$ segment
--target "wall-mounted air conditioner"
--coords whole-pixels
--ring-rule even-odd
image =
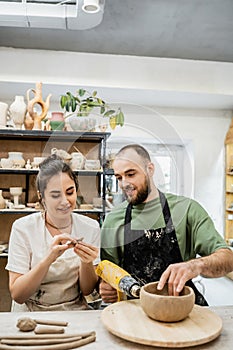
[[[22,0],[20,2],[14,1],[0,1],[0,26],[15,27],[46,28],[80,30],[92,28],[100,24],[103,18],[105,0],[66,0],[62,1],[54,0],[35,0]],[[85,3],[91,2],[89,7],[85,7]],[[93,4],[99,5],[96,11]]]

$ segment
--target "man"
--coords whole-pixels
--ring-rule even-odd
[[[106,216],[101,232],[101,260],[107,259],[122,267],[142,284],[160,280],[158,288],[162,289],[167,281],[170,295],[178,295],[186,284],[191,286],[195,292],[197,305],[209,305],[191,280],[200,274],[206,277],[221,277],[233,270],[233,253],[215,228],[211,219],[205,210],[194,200],[184,197],[160,192],[153,182],[154,166],[147,151],[141,145],[129,145],[124,147],[117,153],[113,165],[115,175],[122,190],[127,200],[122,203]],[[117,301],[117,291],[103,280],[100,284],[100,293],[103,301],[109,303]]]

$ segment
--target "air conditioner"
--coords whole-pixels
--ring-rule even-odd
[[[92,28],[100,24],[103,18],[105,0],[95,0],[99,5],[99,11],[94,13],[90,12],[89,13],[83,10],[84,0],[66,0],[62,1],[50,0],[31,0],[22,0],[20,2],[14,1],[0,1],[0,26],[15,27],[45,28],[81,30]]]

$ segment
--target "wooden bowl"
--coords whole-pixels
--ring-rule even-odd
[[[179,296],[168,296],[168,285],[166,284],[162,290],[157,290],[157,286],[159,282],[153,282],[145,285],[141,288],[140,295],[140,300],[141,306],[145,313],[151,318],[158,321],[167,322],[175,322],[180,321],[186,318],[192,310],[195,302],[195,295],[193,289],[187,286],[185,286]]]

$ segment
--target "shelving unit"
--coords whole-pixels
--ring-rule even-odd
[[[106,162],[106,141],[111,133],[91,132],[80,133],[78,132],[56,131],[18,130],[14,129],[2,129],[0,132],[0,158],[8,158],[8,152],[22,152],[25,160],[30,159],[31,162],[35,156],[47,156],[51,154],[52,148],[63,149],[69,153],[74,152],[76,147],[87,159],[99,159],[101,162],[101,170],[91,171],[82,170],[76,171],[79,183],[79,189],[78,196],[82,196],[84,203],[91,204],[94,197],[102,197],[102,208],[87,210],[74,209],[74,211],[84,215],[90,216],[102,223],[107,209],[105,202],[106,190],[105,182],[106,170],[105,166]],[[38,170],[34,169],[17,168],[7,169],[0,168],[0,188],[5,199],[10,199],[9,187],[23,187],[23,192],[21,200],[23,204],[38,201],[35,186],[35,181]],[[4,242],[8,242],[12,224],[19,217],[31,214],[37,210],[25,207],[25,209],[16,210],[14,209],[4,209],[0,210],[0,241]],[[7,254],[0,254],[0,271],[1,275],[0,290],[0,311],[9,311],[11,301],[8,289],[8,274],[5,269]]]
[[[231,123],[231,124],[226,136],[225,141],[225,236],[226,242],[230,244],[230,239],[233,239],[233,119]]]

